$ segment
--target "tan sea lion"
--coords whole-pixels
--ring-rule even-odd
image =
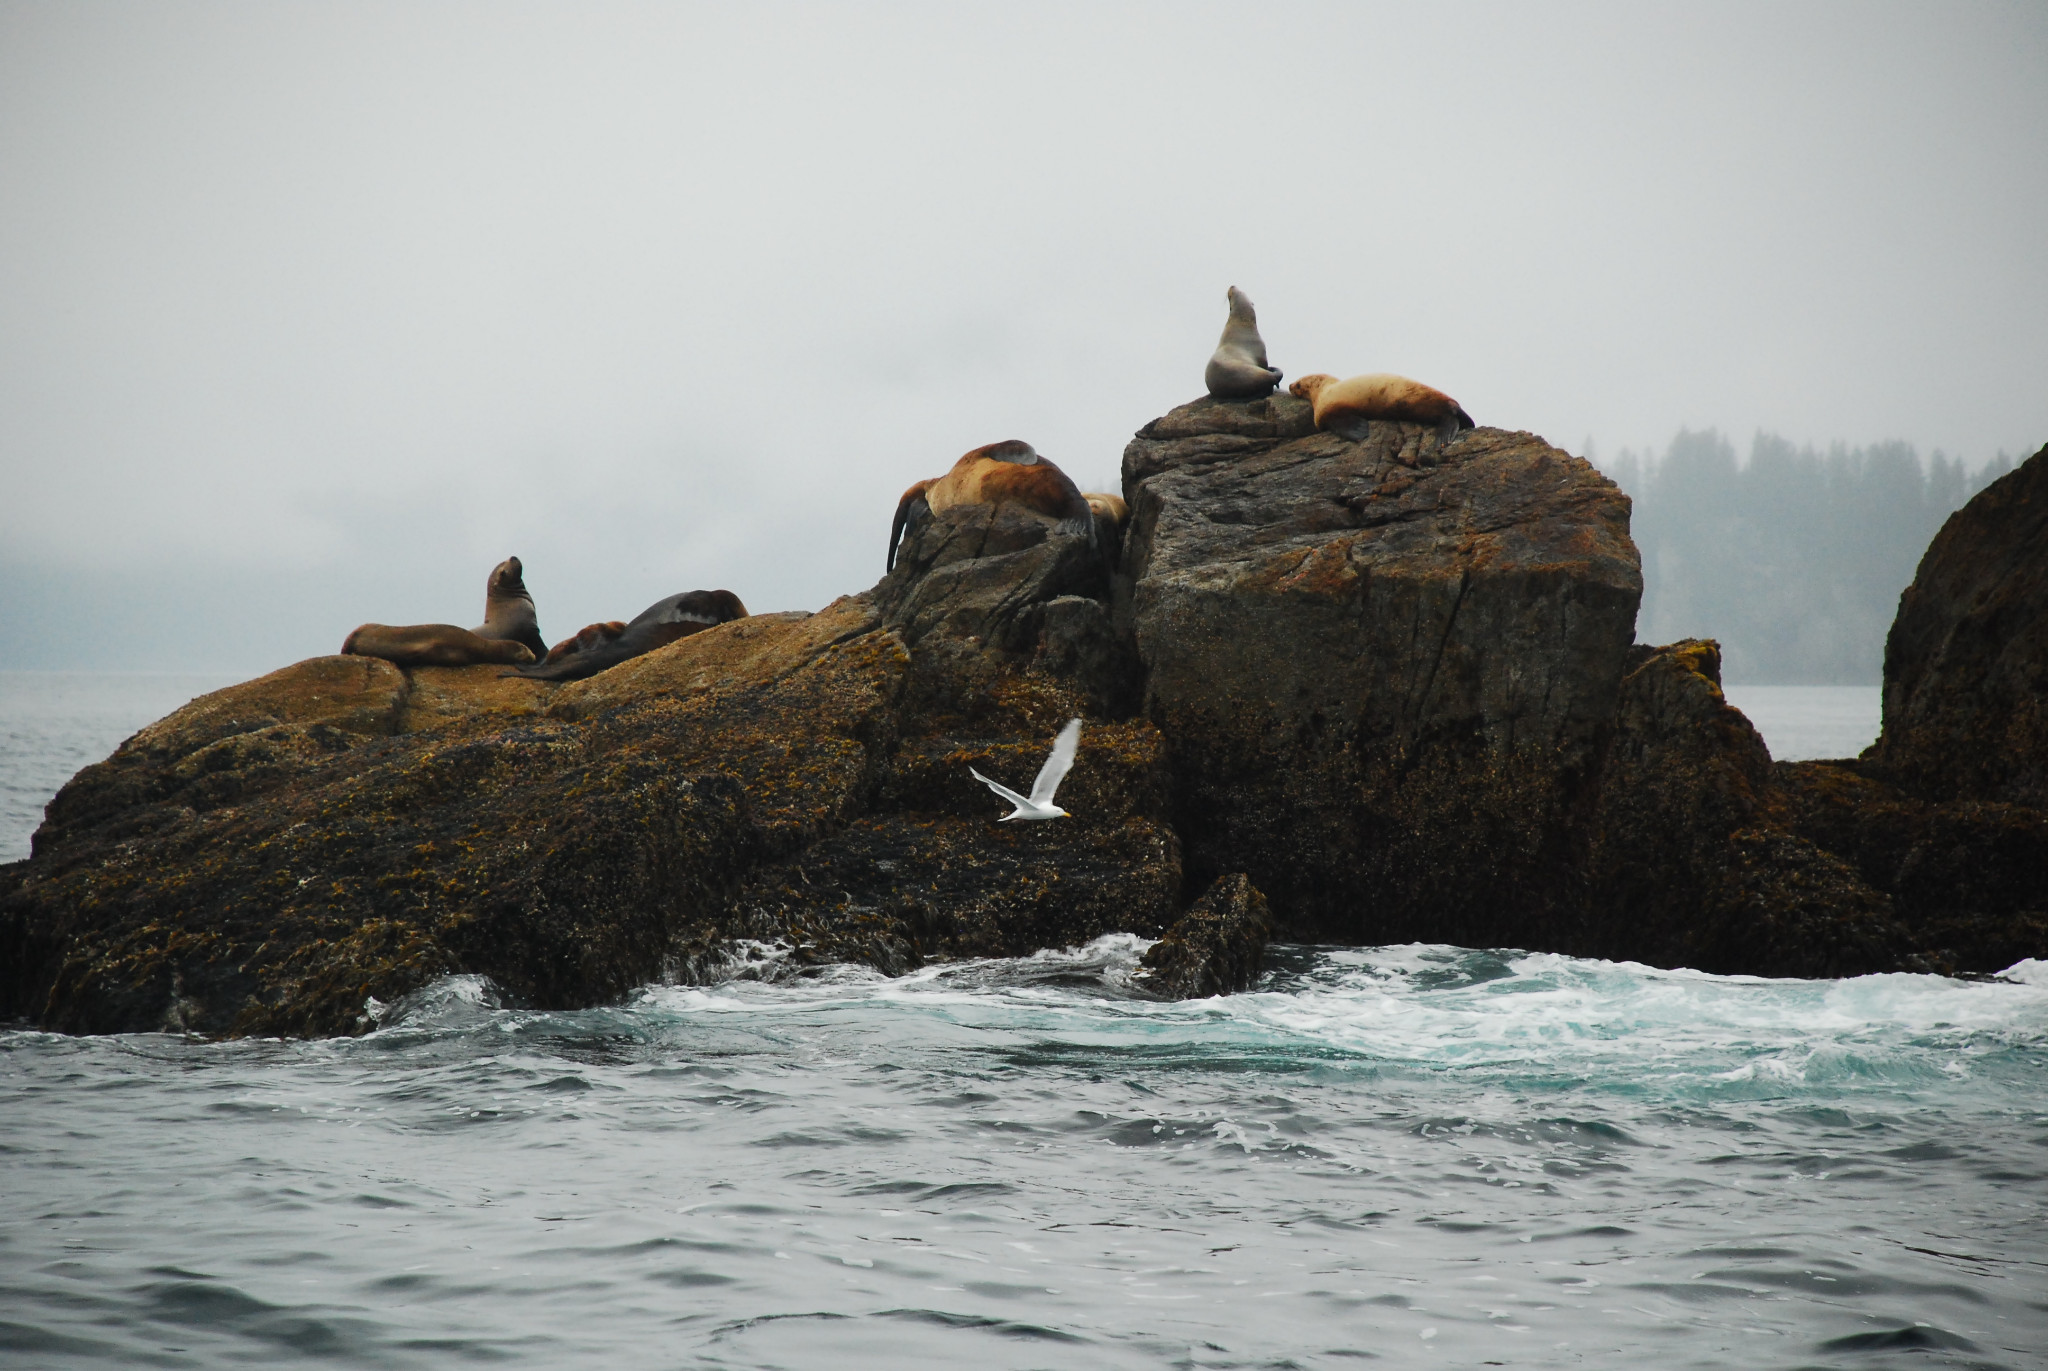
[[[525,644],[507,639],[486,639],[473,631],[446,624],[426,624],[402,626],[364,623],[349,634],[341,649],[342,654],[382,658],[400,666],[461,666],[483,664],[515,665],[534,661],[534,654]]]
[[[1082,495],[1096,521],[1120,529],[1128,519],[1127,504],[1121,496],[1110,493],[1090,492]]]
[[[914,519],[966,504],[1015,504],[1061,522],[1063,528],[1078,532],[1089,528],[1090,506],[1067,475],[1022,440],[1008,440],[972,450],[960,457],[946,475],[913,484],[901,497],[892,527],[885,569],[892,570],[901,538]]]
[[[538,660],[547,648],[538,630],[534,601],[524,585],[521,560],[513,555],[494,567],[487,580],[485,623],[470,631],[446,624],[394,626],[372,623],[362,624],[346,638],[341,653],[382,658],[398,665],[439,666],[529,663]]]
[[[623,626],[614,621],[590,625],[551,649],[545,662],[510,673],[535,679],[561,681],[580,680],[707,628],[748,616],[745,606],[731,591],[692,591],[664,597]]]
[[[1356,440],[1365,438],[1371,419],[1386,419],[1434,426],[1440,439],[1446,442],[1460,430],[1474,428],[1474,421],[1451,396],[1419,382],[1392,374],[1366,374],[1342,380],[1320,373],[1301,377],[1289,387],[1290,393],[1313,403],[1316,428]]]
[[[486,611],[485,622],[472,631],[481,638],[516,641],[528,647],[535,660],[546,654],[547,646],[537,627],[537,615],[534,602],[523,582],[523,566],[518,556],[510,556],[494,568],[487,582]]]
[[[1229,315],[1218,345],[1205,369],[1205,384],[1210,395],[1220,400],[1247,400],[1261,398],[1271,393],[1282,379],[1282,372],[1268,364],[1265,346],[1258,330],[1253,303],[1233,285],[1227,292]]]
[[[1113,566],[1120,557],[1123,530],[1128,518],[1128,510],[1125,500],[1117,494],[1095,492],[1082,495],[1092,514],[1096,545]]]

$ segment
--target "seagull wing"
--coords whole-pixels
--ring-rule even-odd
[[[970,774],[987,786],[1000,797],[1020,808],[1030,808],[1030,802],[1017,793],[986,777],[970,767]]]
[[[1071,768],[1077,752],[1082,723],[1082,719],[1074,718],[1065,725],[1057,736],[1050,754],[1034,782],[1029,802],[1036,808],[1051,804],[1057,788]]]

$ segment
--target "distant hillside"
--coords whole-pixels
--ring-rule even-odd
[[[1628,451],[1595,463],[1634,498],[1633,534],[1642,553],[1645,585],[1637,641],[1660,644],[1689,636],[1717,637],[1725,650],[1725,676],[1732,681],[1778,684],[1878,684],[1885,640],[1899,599],[1930,539],[1951,512],[2014,465],[2004,452],[1975,473],[1937,451],[1924,463],[1911,444],[1893,442],[1859,449],[1836,443],[1823,453],[1759,432],[1745,462],[1718,431],[1680,431],[1662,457]]]

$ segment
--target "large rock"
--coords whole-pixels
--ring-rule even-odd
[[[662,976],[723,975],[738,943],[781,945],[786,968],[850,958],[901,972],[929,957],[1023,953],[1123,930],[1156,935],[1181,907],[1179,843],[1167,823],[1163,740],[1146,722],[1106,720],[1098,709],[1121,663],[1104,604],[1069,592],[1106,589],[1106,571],[1091,541],[1024,528],[1009,547],[990,534],[967,556],[959,538],[925,560],[936,587],[907,574],[817,613],[757,616],[704,631],[580,683],[534,682],[491,668],[409,670],[367,658],[319,658],[193,702],[77,776],[51,804],[31,861],[0,869],[0,1014],[71,1032],[176,1029],[212,1035],[350,1033],[367,1028],[366,1001],[392,999],[443,973],[486,974],[511,1001],[556,1008],[607,1002]],[[1061,793],[1075,820],[1009,827],[968,766],[1027,785],[1061,723],[1088,716],[1087,745]]]
[[[1132,509],[1116,602],[1145,668],[1144,711],[1167,737],[1175,783],[1174,812],[1194,882],[1241,870],[1269,897],[1280,925],[1300,937],[1361,943],[1422,939],[1530,946],[1553,944],[1579,919],[1591,811],[1642,584],[1624,494],[1588,464],[1528,434],[1478,428],[1446,444],[1416,425],[1378,422],[1363,444],[1315,431],[1307,403],[1281,395],[1244,404],[1197,400],[1144,427],[1124,453],[1125,493]]]
[[[1931,543],[1905,593],[1886,645],[1884,673],[1884,729],[1871,757],[1882,774],[1914,793],[1933,800],[1975,799],[2048,807],[2048,446],[1952,514]]]

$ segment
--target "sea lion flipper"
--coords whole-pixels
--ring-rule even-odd
[[[913,503],[923,499],[936,478],[918,481],[907,489],[899,501],[892,525],[885,565],[885,573],[892,571],[900,543],[910,521]]]

